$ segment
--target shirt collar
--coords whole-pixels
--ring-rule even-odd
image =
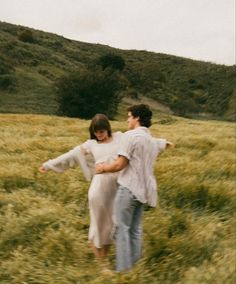
[[[134,129],[139,130],[141,130],[147,132],[145,133],[150,133],[150,131],[147,127],[143,126],[140,126]]]

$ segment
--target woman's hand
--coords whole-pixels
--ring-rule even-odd
[[[46,173],[47,171],[43,168],[45,167],[41,166],[38,168],[38,171],[42,173]]]

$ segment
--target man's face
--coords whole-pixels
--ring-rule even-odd
[[[133,129],[137,127],[138,125],[139,127],[139,123],[138,120],[139,122],[139,117],[133,117],[132,113],[130,112],[128,112],[128,120],[127,118],[128,125],[128,129]]]

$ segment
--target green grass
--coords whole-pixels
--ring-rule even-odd
[[[140,262],[128,274],[111,276],[102,275],[87,240],[89,217],[87,198],[88,184],[84,179],[79,168],[72,169],[62,174],[51,173],[41,174],[36,169],[45,160],[58,156],[87,139],[89,121],[51,116],[2,114],[0,118],[1,139],[0,144],[0,160],[1,164],[0,181],[0,283],[7,284],[32,283],[36,284],[103,283],[186,283],[191,284],[212,283],[235,283],[235,264],[236,259],[235,232],[235,124],[216,121],[197,121],[168,116],[154,112],[154,123],[151,129],[154,136],[165,137],[176,144],[176,148],[167,151],[160,156],[155,166],[155,172],[158,178],[159,188],[159,206],[155,209],[145,208],[144,217],[143,256]],[[126,123],[121,109],[120,117],[123,121],[112,121],[113,130],[126,130]],[[114,247],[109,258],[114,267]]]

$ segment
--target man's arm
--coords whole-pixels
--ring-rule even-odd
[[[95,173],[98,174],[109,172],[115,172],[119,171],[123,169],[128,165],[129,161],[126,157],[122,156],[119,156],[114,162],[109,164],[105,163],[101,163],[96,165],[95,169]]]
[[[166,144],[166,148],[174,148],[175,146],[175,144],[171,143],[173,142],[167,141]]]

